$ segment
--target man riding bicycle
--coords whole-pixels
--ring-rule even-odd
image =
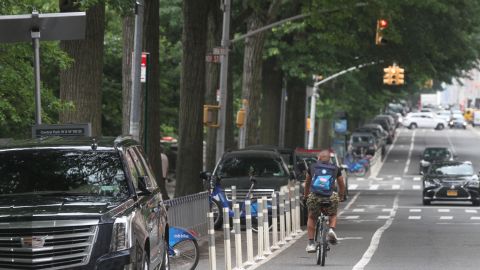
[[[328,239],[331,244],[337,244],[337,237],[334,230],[337,222],[337,211],[340,198],[344,198],[345,188],[345,183],[340,168],[330,162],[330,151],[326,150],[322,150],[318,156],[318,161],[310,166],[308,169],[305,182],[304,197],[308,211],[307,231],[308,243],[306,250],[308,253],[312,253],[316,252],[316,246],[314,240],[315,228],[316,220],[321,212],[329,216],[329,224]],[[324,208],[320,207],[321,201],[331,201],[331,206]],[[335,181],[338,183],[339,193],[335,192],[334,193]]]

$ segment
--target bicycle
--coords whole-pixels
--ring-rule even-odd
[[[182,228],[176,227],[169,227],[169,236],[168,251],[170,266],[174,269],[180,269],[191,270],[195,269],[198,263],[199,259],[199,247],[196,239],[198,234],[192,230],[186,230]]]
[[[214,216],[214,228],[217,229],[221,228],[223,223],[223,208],[229,208],[229,218],[234,218],[234,213],[233,208],[227,198],[224,190],[221,185],[221,178],[214,176],[209,173],[201,173],[200,178],[205,181],[209,181],[207,189],[208,189],[210,202],[210,209]],[[258,207],[257,200],[258,199],[252,198],[252,192],[256,182],[253,172],[250,172],[250,180],[251,184],[249,189],[245,197],[245,200],[251,200],[252,231],[256,232],[258,231],[257,226]],[[240,217],[241,219],[245,220],[246,217],[245,202],[239,201]],[[271,202],[267,202],[267,208],[270,217],[272,211]],[[269,229],[272,229],[273,225],[270,225]]]
[[[317,219],[315,227],[315,234],[314,239],[316,246],[316,264],[319,265],[324,266],[327,255],[327,253],[330,249],[329,243],[327,239],[328,229],[329,231],[328,220],[328,216],[324,214],[323,209],[331,206],[331,201],[323,201],[319,204],[322,210],[321,213]]]
[[[357,176],[364,176],[367,172],[369,170],[370,164],[370,160],[369,156],[367,156],[356,161],[354,161],[352,157],[348,155],[345,158],[345,164],[347,165],[347,169],[349,173],[352,173]]]

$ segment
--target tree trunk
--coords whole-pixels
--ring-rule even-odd
[[[159,0],[145,0],[145,6],[144,29],[144,42],[143,47],[144,51],[149,52],[148,83],[145,88],[147,92],[146,93],[145,105],[147,106],[147,111],[144,123],[147,128],[144,134],[146,143],[145,148],[163,197],[168,199],[168,194],[165,185],[165,179],[163,178],[162,169],[160,138],[160,108],[158,104],[160,103],[160,90],[159,44],[160,35],[159,28],[160,21],[159,14]]]
[[[285,136],[285,146],[288,147],[293,148],[301,146],[304,146],[305,126],[306,128],[305,109],[306,85],[302,80],[298,79],[289,79],[287,83],[288,87],[288,100],[286,108],[286,123]]]
[[[123,100],[122,109],[122,134],[127,136],[130,132],[130,115],[132,78],[131,76],[132,60],[132,56],[134,44],[135,18],[133,13],[129,12],[124,15],[122,25],[123,50],[122,61],[122,102]]]
[[[59,118],[61,123],[73,123],[90,122],[92,129],[92,135],[96,136],[101,135],[101,107],[104,45],[105,17],[105,3],[99,2],[86,11],[86,35],[84,40],[60,41],[60,48],[68,54],[74,61],[72,65],[65,70],[61,70],[59,75],[60,79],[60,98],[64,101],[70,101],[75,105],[73,109],[60,112]],[[59,0],[60,12],[69,12],[78,11],[78,7],[73,0]]]
[[[282,88],[282,73],[277,63],[277,58],[269,58],[263,65],[263,89],[262,108],[269,108],[261,111],[261,122],[260,131],[261,135],[260,144],[279,145],[279,137],[280,111]]]
[[[207,52],[212,52],[213,48],[219,46],[221,41],[222,27],[222,14],[219,9],[220,5],[220,1],[211,1],[208,15],[207,46]],[[206,63],[206,91],[205,100],[206,104],[218,104],[217,99],[217,90],[219,87],[219,81],[220,67],[219,63]],[[205,169],[208,171],[212,171],[216,163],[216,140],[217,128],[213,128],[207,127],[206,140],[206,156]]]
[[[259,121],[262,86],[262,60],[265,37],[265,32],[262,32],[253,36],[249,37],[245,40],[244,59],[243,69],[242,92],[242,99],[246,99],[248,102],[246,125],[246,146],[260,143],[259,142]],[[251,31],[262,27],[264,24],[258,14],[254,13],[248,20],[247,25],[247,31]]]
[[[203,188],[199,179],[199,173],[202,169],[203,129],[202,121],[203,115],[203,107],[205,96],[205,63],[207,20],[208,4],[209,0],[183,0],[183,18],[184,24],[182,36],[182,50],[183,48],[181,71],[179,118],[179,137],[178,141],[179,147],[178,152],[176,173],[177,177],[175,196],[181,196],[198,192]]]

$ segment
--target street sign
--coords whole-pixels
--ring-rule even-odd
[[[213,63],[220,63],[220,56],[221,55],[215,54],[210,53],[206,55],[206,62]]]
[[[334,131],[337,133],[346,133],[347,129],[347,120],[345,119],[336,119],[334,122]]]
[[[147,73],[148,57],[149,53],[147,52],[142,52],[141,61],[141,66],[140,81],[141,83],[145,83],[147,80]]]
[[[45,124],[32,126],[32,138],[49,137],[55,136],[66,137],[79,137],[77,136],[86,137],[91,137],[91,123],[81,123],[79,124],[59,124],[49,125]]]
[[[226,55],[227,51],[227,49],[222,47],[217,47],[213,48],[213,54],[216,55]]]

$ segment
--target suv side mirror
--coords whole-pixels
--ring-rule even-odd
[[[200,174],[200,178],[201,180],[205,180],[205,181],[209,180],[212,175],[211,173],[206,171],[202,171]]]
[[[144,175],[146,176],[139,176],[138,179],[138,186],[139,192],[137,192],[139,196],[143,196],[150,195],[151,193],[147,188],[147,186],[148,176]]]

